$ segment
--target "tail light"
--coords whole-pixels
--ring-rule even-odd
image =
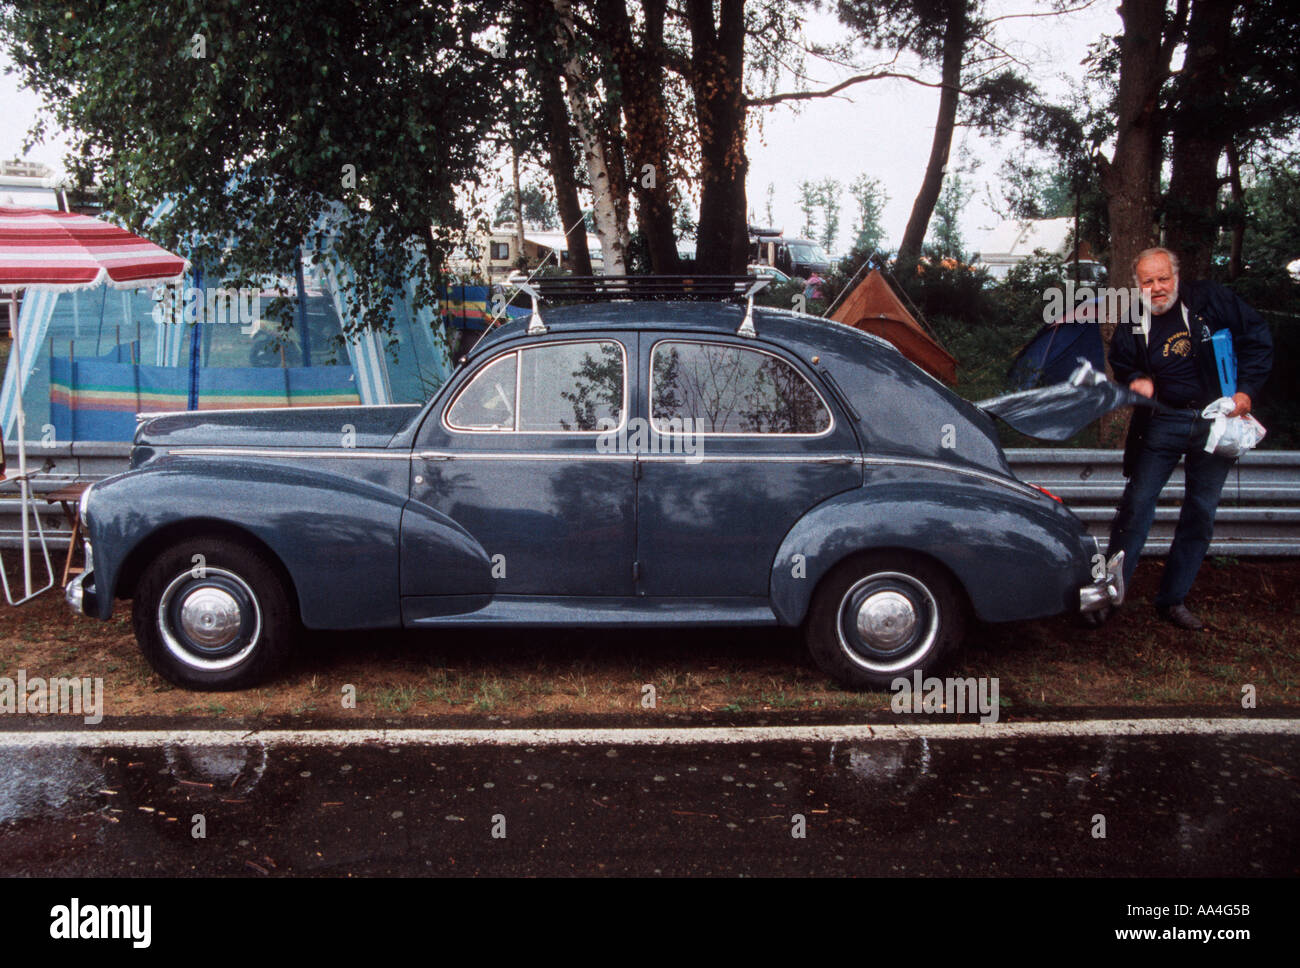
[[[1064,504],[1063,499],[1041,486],[1031,484],[1030,486],[1041,492],[1045,495],[1058,503]]]

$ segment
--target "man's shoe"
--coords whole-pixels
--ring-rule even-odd
[[[1203,630],[1204,626],[1200,619],[1182,603],[1171,606],[1161,606],[1156,609],[1161,618],[1180,628],[1191,631]]]

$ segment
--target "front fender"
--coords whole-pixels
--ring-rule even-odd
[[[402,516],[407,495],[318,465],[309,467],[255,459],[219,460],[170,456],[95,485],[87,506],[88,532],[95,554],[96,612],[107,619],[115,596],[130,597],[133,589],[118,588],[125,562],[164,529],[185,528],[179,534],[197,534],[207,527],[234,528],[259,540],[280,560],[295,585],[302,621],[307,627],[337,629],[400,626],[399,557]],[[445,567],[483,567],[466,543],[463,529],[429,509],[420,509],[420,529],[428,544],[439,529],[446,536],[449,549],[438,560]]]
[[[1078,588],[1089,580],[1090,561],[1083,540],[1083,526],[1073,515],[1047,497],[1025,496],[1000,485],[931,470],[887,469],[880,473],[870,468],[865,486],[836,496],[811,510],[788,532],[773,563],[771,578],[772,608],[783,624],[802,623],[818,583],[837,564],[855,553],[883,549],[899,549],[924,555],[944,565],[963,587],[977,616],[984,621],[1012,621],[1055,615],[1078,606]]]

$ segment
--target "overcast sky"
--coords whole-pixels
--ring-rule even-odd
[[[880,179],[890,197],[883,223],[891,245],[899,242],[929,155],[939,91],[891,79],[858,86],[834,98],[803,102],[799,109],[783,106],[754,113],[748,141],[750,168],[748,190],[750,209],[763,222],[769,184],[774,186],[773,216],[777,225],[793,235],[802,225],[797,188],[799,181],[835,178],[845,186],[837,248],[846,249],[857,213],[846,186],[861,174]],[[1051,18],[1020,18],[1003,21],[998,27],[1003,46],[1023,62],[1032,80],[1051,97],[1066,98],[1071,81],[1081,79],[1088,45],[1105,33],[1118,33],[1122,27],[1114,4],[1108,0],[1096,0],[1084,11]],[[950,168],[959,163],[958,150],[962,145],[979,168],[970,178],[976,190],[962,217],[962,231],[968,248],[977,248],[982,233],[997,221],[985,202],[1002,160],[1019,147],[1013,142],[993,143],[971,131],[957,129]],[[0,157],[21,156],[24,137],[36,115],[40,100],[30,92],[19,90],[15,75],[0,74]],[[57,134],[25,155],[61,171],[66,142]],[[845,31],[833,17],[822,15],[811,18],[807,32],[813,41],[841,39]],[[805,68],[826,87],[851,72],[809,59]],[[1043,7],[1028,0],[991,0],[987,7],[995,14],[1024,13]],[[937,80],[936,68],[924,68],[927,79]],[[8,60],[0,53],[0,65],[8,66]]]

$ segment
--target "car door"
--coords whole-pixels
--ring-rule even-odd
[[[856,434],[828,395],[819,390],[809,368],[774,346],[753,341],[643,333],[638,371],[644,382],[647,443],[642,449],[637,505],[638,595],[695,598],[732,597],[768,598],[773,559],[786,533],[806,511],[835,494],[862,484],[862,470]]]
[[[505,348],[483,360],[450,389],[440,413],[431,413],[420,431],[413,454],[412,498],[456,521],[482,546],[492,564],[491,594],[538,596],[631,596],[635,533],[635,454],[610,452],[599,443],[627,424],[629,400],[629,344],[635,353],[635,339],[603,335],[577,339],[541,339]],[[457,595],[455,576],[420,573],[421,564],[403,553],[404,596]]]

